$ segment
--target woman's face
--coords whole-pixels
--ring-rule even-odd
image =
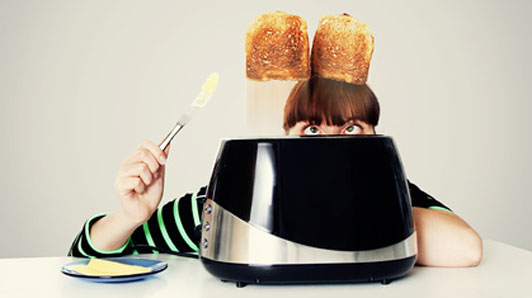
[[[301,121],[297,122],[295,126],[291,127],[288,131],[288,135],[310,135],[308,136],[317,135],[365,135],[376,134],[373,126],[365,122],[358,120],[350,120],[339,126],[331,125],[327,125],[327,121],[322,121],[320,125],[316,125],[312,124],[308,121]]]

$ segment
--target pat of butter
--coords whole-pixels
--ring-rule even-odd
[[[218,73],[215,72],[211,74],[210,75],[203,85],[202,84],[202,89],[205,93],[210,95],[211,94],[215,91],[218,85],[219,80],[219,76]]]
[[[91,276],[114,276],[131,275],[138,274],[147,273],[151,272],[151,268],[141,267],[143,266],[130,265],[117,262],[100,259],[92,258],[87,265],[80,265],[72,266],[70,269],[83,274]]]

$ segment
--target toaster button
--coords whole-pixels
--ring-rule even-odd
[[[207,205],[205,208],[206,215],[207,214],[211,214],[212,210],[212,209],[211,205]]]
[[[205,231],[209,231],[210,230],[210,226],[209,222],[206,222],[204,225],[204,227]]]

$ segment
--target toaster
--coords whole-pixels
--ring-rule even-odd
[[[378,281],[388,283],[407,274],[414,266],[417,250],[411,203],[407,182],[396,146],[391,137],[379,135],[359,136],[333,136],[233,139],[222,140],[203,206],[200,246],[200,259],[207,271],[223,281],[235,282],[238,287],[253,284],[346,283]]]

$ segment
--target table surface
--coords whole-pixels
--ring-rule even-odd
[[[407,276],[388,285],[373,283],[329,285],[249,285],[243,288],[237,288],[234,283],[224,283],[212,276],[204,269],[199,260],[183,258],[170,255],[145,255],[141,257],[152,258],[166,261],[169,266],[165,271],[144,280],[126,283],[95,283],[76,279],[60,273],[61,266],[74,261],[78,258],[62,257],[24,258],[0,259],[1,274],[0,279],[0,297],[108,297],[184,297],[188,298],[199,297],[274,297],[371,297],[469,297],[532,297],[532,252],[492,240],[484,240],[484,256],[480,265],[472,268],[445,268],[415,267]]]

